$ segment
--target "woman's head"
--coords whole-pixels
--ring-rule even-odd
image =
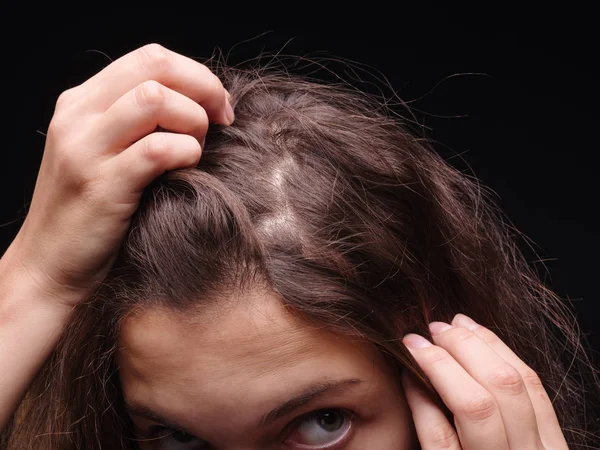
[[[372,448],[412,448],[414,436],[398,377],[402,369],[414,372],[441,407],[445,407],[400,340],[408,331],[428,335],[427,324],[434,320],[450,321],[455,314],[462,311],[493,330],[542,377],[565,429],[579,427],[584,401],[579,385],[567,375],[568,357],[587,368],[586,353],[576,356],[579,340],[559,299],[542,285],[514,244],[515,230],[507,225],[479,185],[444,162],[420,135],[371,98],[343,87],[326,85],[280,73],[224,69],[220,74],[232,97],[237,119],[231,127],[212,127],[198,167],[166,173],[147,189],[111,275],[90,299],[79,307],[73,322],[22,407],[22,429],[15,428],[13,443],[27,442],[40,449],[136,448],[132,419],[139,427],[149,423],[140,417],[151,409],[180,423],[218,448],[268,448],[299,415],[326,407],[320,418],[304,422],[300,432],[324,434],[310,424],[319,419],[331,424],[330,439],[342,436],[348,421],[344,411],[353,411],[363,427],[354,431],[356,442]],[[576,431],[566,437],[576,443]]]

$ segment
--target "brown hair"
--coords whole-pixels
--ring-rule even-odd
[[[77,308],[55,351],[38,376],[2,438],[2,450],[136,449],[129,419],[124,411],[114,354],[121,320],[134,309],[158,305],[168,311],[200,310],[211,302],[256,288],[273,289],[291,309],[310,322],[326,326],[347,337],[364,339],[378,348],[398,371],[406,369],[418,376],[437,403],[450,414],[400,339],[408,331],[430,336],[427,325],[432,320],[449,321],[460,311],[494,331],[537,373],[550,395],[571,450],[589,448],[590,437],[598,425],[590,412],[600,387],[597,372],[583,348],[573,315],[557,295],[544,285],[517,247],[517,234],[479,183],[448,165],[419,133],[373,98],[343,86],[326,84],[276,71],[221,68],[219,74],[232,95],[237,118],[232,127],[212,126],[198,167],[166,173],[147,188],[114,268],[99,289]]]

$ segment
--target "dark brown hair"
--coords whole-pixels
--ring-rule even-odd
[[[276,71],[220,68],[219,74],[233,98],[237,121],[230,127],[212,126],[199,167],[169,172],[148,186],[113,270],[95,293],[75,310],[74,318],[2,437],[2,450],[135,449],[132,426],[124,410],[114,357],[120,322],[135,308],[158,307],[175,312],[204,309],[207,301],[215,302],[252,289],[273,289],[291,310],[311,323],[325,326],[346,337],[362,339],[377,347],[399,373],[403,368],[416,374],[440,406],[446,408],[400,339],[408,331],[430,336],[427,325],[432,320],[449,321],[460,311],[497,333],[539,376],[550,396],[571,449],[589,449],[598,425],[591,412],[600,387],[597,372],[585,350],[572,312],[540,279],[518,248],[519,234],[500,213],[489,193],[473,178],[460,173],[439,156],[419,130],[386,109],[380,101],[344,86],[322,83]]]

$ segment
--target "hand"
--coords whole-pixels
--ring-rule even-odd
[[[431,322],[430,327],[435,345],[415,334],[408,334],[403,341],[432,383],[446,405],[453,414],[457,432],[452,427],[442,412],[414,381],[414,377],[404,372],[402,376],[403,385],[413,417],[417,434],[423,450],[569,450],[550,400],[536,373],[490,330],[473,322],[466,316],[457,313],[451,325],[441,322]]]
[[[210,121],[228,125],[233,121],[233,111],[221,82],[207,67],[155,44],[151,44],[125,55],[82,84],[63,93],[59,98],[49,127],[44,153],[28,215],[9,251],[11,262],[23,269],[33,281],[58,300],[72,306],[90,293],[98,282],[102,281],[113,263],[144,189],[152,180],[167,170],[196,165],[200,158],[204,139]],[[157,126],[170,132],[156,132]]]

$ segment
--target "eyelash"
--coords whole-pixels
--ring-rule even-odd
[[[283,437],[284,438],[279,441],[283,443],[289,436],[292,432],[304,422],[318,417],[323,413],[329,411],[336,411],[340,413],[350,422],[349,427],[350,427],[342,440],[335,443],[327,447],[318,447],[322,450],[333,450],[340,449],[340,445],[347,442],[347,440],[355,425],[357,415],[354,411],[342,408],[333,408],[321,408],[302,415],[292,421],[289,425],[284,428]]]
[[[168,427],[157,425],[155,425],[148,428],[148,432],[143,438],[149,440],[157,439],[161,439],[175,433],[182,432],[181,430],[173,429]]]
[[[289,434],[305,421],[316,418],[320,414],[326,411],[336,410],[343,414],[350,423],[351,429],[347,432],[350,433],[356,419],[356,412],[342,408],[322,408],[310,412],[298,417],[285,427],[283,433],[283,438],[278,441],[283,443]],[[150,440],[157,439],[161,439],[174,433],[183,432],[180,430],[174,429],[167,427],[158,425],[149,427],[148,432],[144,439]],[[334,450],[337,445],[334,447],[330,447],[331,450]]]

